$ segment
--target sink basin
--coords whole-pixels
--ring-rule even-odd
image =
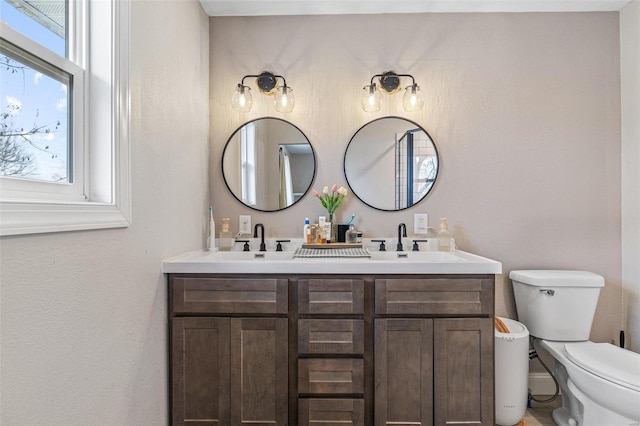
[[[248,261],[271,260],[289,260],[293,259],[293,252],[284,251],[280,252],[271,251],[271,252],[255,252],[250,251],[246,252],[242,251],[218,251],[216,252],[211,252],[207,258],[211,261]]]
[[[462,262],[464,259],[452,253],[448,252],[425,251],[395,252],[386,251],[384,252],[377,251],[371,253],[371,260],[377,261],[424,262]]]
[[[273,251],[261,252],[226,251],[211,252],[202,250],[185,254],[164,261],[162,267],[164,273],[218,273],[273,274],[301,273],[318,274],[373,274],[377,273],[396,274],[498,274],[502,272],[502,266],[500,262],[459,250],[452,252],[419,251],[398,252],[390,251],[386,252],[370,251],[371,258],[304,258],[294,257],[294,251],[277,252]]]
[[[349,259],[352,261],[362,261],[366,262],[377,261],[428,262],[462,262],[464,259],[452,253],[446,252],[431,252],[427,251],[407,252],[377,252],[371,252],[371,258],[353,259]],[[290,260],[299,261],[308,260],[317,261],[323,258],[309,258],[305,259],[298,257],[294,257],[294,252],[287,251],[279,252],[269,252],[219,251],[217,252],[212,252],[207,256],[207,260],[213,262],[244,261],[277,261]],[[342,259],[338,257],[332,259]]]

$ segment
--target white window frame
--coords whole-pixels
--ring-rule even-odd
[[[3,178],[0,183],[0,236],[125,227],[131,225],[130,154],[129,136],[130,124],[129,52],[130,0],[93,1],[87,0],[67,3],[80,8],[73,14],[82,17],[69,25],[80,25],[79,31],[70,31],[70,34],[87,35],[68,39],[75,47],[69,51],[87,52],[70,60],[80,65],[84,72],[72,69],[74,85],[80,84],[85,100],[75,99],[74,108],[81,108],[80,120],[74,115],[73,134],[82,142],[79,148],[74,141],[74,177],[74,185],[62,185],[54,183],[28,182],[24,191],[17,190]],[[24,37],[2,24],[2,38],[36,55],[47,53],[36,48],[31,50],[30,40],[25,43]],[[46,62],[53,63],[51,57],[42,57]],[[58,189],[66,187],[75,187],[71,191]]]
[[[71,167],[73,181],[68,183],[58,183],[10,177],[1,177],[2,200],[30,200],[34,201],[49,200],[82,201],[86,200],[84,184],[84,151],[85,143],[84,128],[85,122],[84,115],[85,107],[76,108],[77,105],[83,106],[85,99],[85,72],[83,67],[77,64],[83,61],[72,61],[64,59],[1,22],[2,36],[11,43],[5,48],[10,52],[10,56],[32,69],[40,72],[56,80],[69,75],[69,88],[72,98],[69,104],[69,114],[71,118],[72,127],[67,131],[72,135],[73,143],[68,161],[73,163]]]
[[[241,194],[242,202],[250,206],[255,206],[257,197],[256,188],[257,178],[256,174],[257,160],[256,140],[255,131],[255,123],[251,122],[241,128],[241,162],[242,166],[241,177]]]

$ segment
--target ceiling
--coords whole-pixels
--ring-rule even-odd
[[[602,11],[618,11],[632,0],[472,0],[199,0],[208,16],[254,16],[277,15],[312,15],[363,14],[398,13],[450,13],[473,12],[579,12]]]

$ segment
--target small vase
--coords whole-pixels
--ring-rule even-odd
[[[338,242],[338,227],[337,223],[334,222],[334,214],[333,212],[329,212],[328,220],[331,224],[331,232],[330,239],[331,243],[335,243]]]

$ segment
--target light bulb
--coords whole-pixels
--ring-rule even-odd
[[[232,97],[232,107],[235,111],[242,112],[248,112],[251,110],[253,102],[249,87],[238,84],[238,86]]]
[[[368,85],[363,88],[361,99],[361,105],[364,111],[369,112],[375,112],[381,110],[381,103],[382,97],[380,91],[378,91],[375,82],[374,84]]]
[[[274,102],[276,110],[280,112],[287,113],[292,111],[294,107],[295,103],[295,99],[291,88],[287,85],[278,87],[275,96]]]
[[[406,87],[405,93],[403,97],[403,106],[406,111],[417,111],[422,110],[425,100],[421,90],[417,84],[415,84]]]

